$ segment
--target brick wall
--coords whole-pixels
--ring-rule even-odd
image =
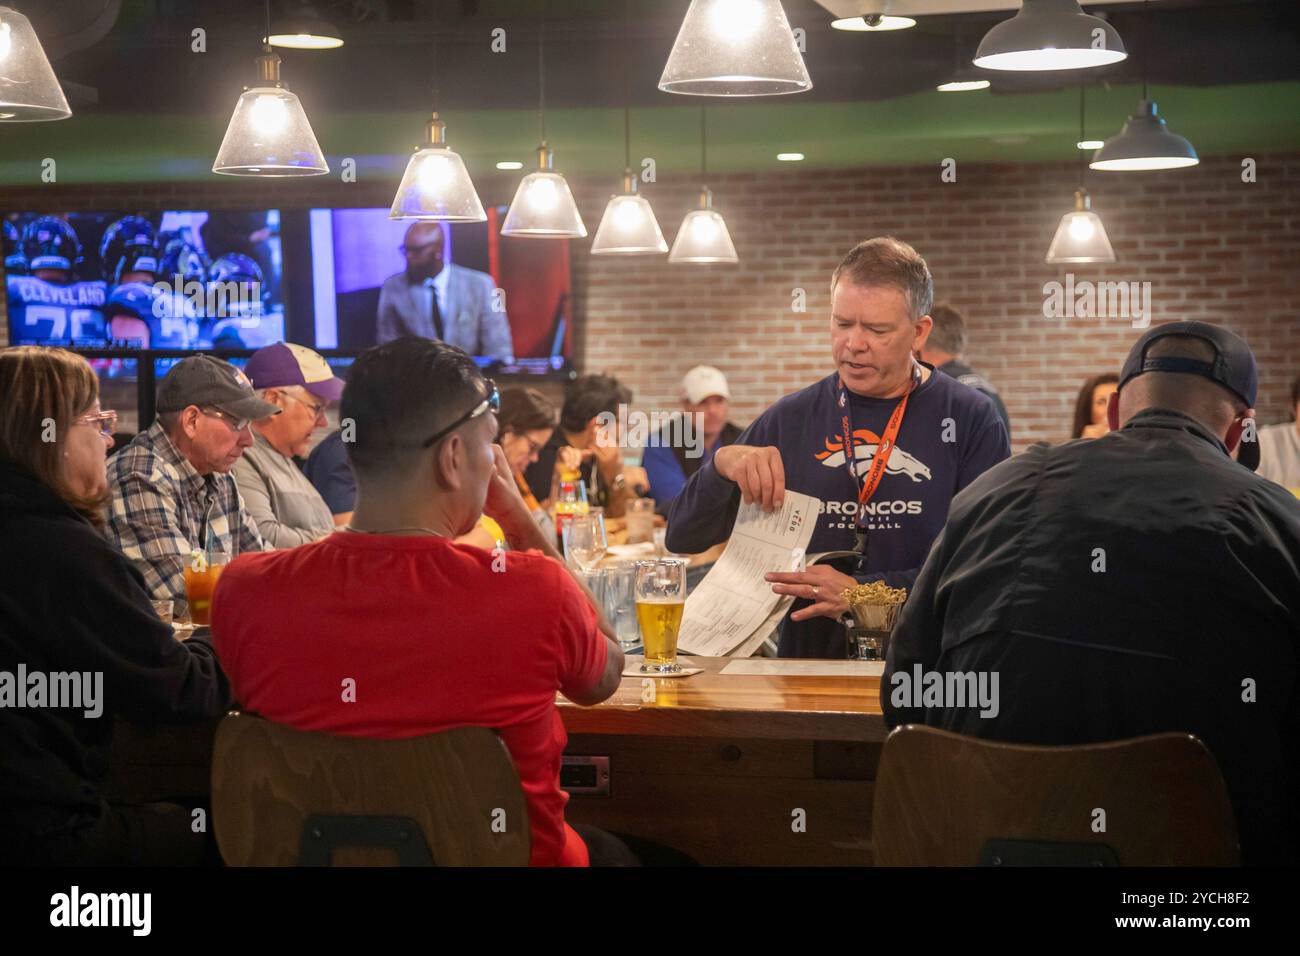
[[[840,256],[860,239],[889,233],[910,242],[926,257],[935,279],[937,297],[962,309],[969,325],[967,360],[1000,389],[1012,418],[1014,447],[1067,438],[1076,392],[1088,374],[1117,369],[1138,331],[1125,319],[1044,319],[1043,283],[1062,278],[1065,270],[1042,262],[1059,218],[1070,206],[1078,169],[1067,164],[995,165],[958,164],[956,183],[941,183],[938,162],[933,166],[717,177],[711,183],[742,260],[736,267],[695,267],[654,261],[575,256],[575,282],[585,317],[583,353],[587,369],[617,371],[635,391],[638,406],[670,406],[676,399],[678,377],[697,361],[716,364],[729,375],[736,421],[747,421],[777,398],[833,371],[829,353],[829,277]],[[1196,319],[1225,324],[1251,342],[1261,367],[1260,421],[1285,419],[1290,381],[1300,370],[1300,155],[1258,156],[1257,183],[1242,184],[1240,158],[1212,158],[1191,169],[1154,173],[1089,173],[1088,184],[1118,257],[1115,265],[1071,267],[1077,280],[1151,281],[1153,322]],[[693,196],[693,185],[647,187],[669,242]],[[791,312],[794,288],[807,291],[807,313]],[[599,209],[599,197],[584,191],[583,211]]]
[[[1070,164],[959,164],[956,183],[941,183],[938,162],[932,167],[876,167],[854,171],[799,169],[711,177],[716,205],[726,218],[742,261],[730,267],[674,266],[661,259],[589,257],[585,241],[574,244],[573,269],[579,364],[584,370],[614,372],[634,389],[637,408],[675,407],[680,375],[702,361],[720,366],[731,381],[735,421],[747,422],[772,401],[829,373],[829,275],[839,258],[856,240],[889,233],[912,243],[927,258],[936,281],[936,296],[961,308],[969,322],[968,360],[1001,390],[1012,417],[1014,446],[1066,437],[1076,391],[1087,374],[1117,369],[1137,331],[1124,319],[1045,319],[1042,285],[1065,274],[1041,261],[1060,216],[1070,206],[1078,168]],[[1076,280],[1151,281],[1153,320],[1200,319],[1226,324],[1250,341],[1261,364],[1260,420],[1268,423],[1286,418],[1289,383],[1300,368],[1300,154],[1258,156],[1257,183],[1243,184],[1239,157],[1206,158],[1199,167],[1162,173],[1088,174],[1095,209],[1102,215],[1119,260],[1111,266],[1072,266]],[[123,187],[43,187],[5,190],[5,209],[388,205],[392,182],[345,184],[323,180],[258,182],[216,179],[202,183]],[[694,205],[698,184],[693,177],[666,178],[645,188],[670,244],[684,213]],[[594,232],[615,177],[573,184],[590,232]],[[485,202],[508,202],[517,179],[498,175],[477,182]],[[792,289],[806,289],[806,313],[792,312]]]

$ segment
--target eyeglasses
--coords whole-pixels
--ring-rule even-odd
[[[281,393],[291,399],[307,407],[313,413],[313,419],[318,418],[324,413],[328,403],[321,403],[317,404],[309,402],[286,391]]]
[[[440,240],[420,245],[409,246],[405,244],[399,245],[398,249],[404,254],[409,255],[417,255],[424,252],[429,249],[442,246],[443,242]]]
[[[115,432],[119,414],[114,410],[105,410],[98,413],[84,415],[74,420],[73,425],[85,425],[96,428],[102,437],[111,437]]]
[[[500,396],[498,388],[491,379],[484,379],[489,389],[488,395],[468,412],[443,429],[423,442],[420,448],[428,448],[460,426],[490,411],[494,413],[498,412],[500,407]]]
[[[238,419],[219,409],[213,408],[201,408],[200,410],[203,414],[223,420],[236,432],[240,432],[249,427],[251,423],[251,419]]]

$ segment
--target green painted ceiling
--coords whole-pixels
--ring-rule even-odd
[[[967,161],[1038,161],[1077,157],[1078,95],[1074,90],[1007,95],[982,92],[959,94],[924,93],[875,102],[799,103],[797,96],[729,103],[709,102],[709,166],[712,171],[756,171],[775,168],[777,151],[803,151],[807,166],[828,168],[883,164],[936,163],[948,156]],[[62,122],[4,126],[0,131],[0,184],[40,185],[42,158],[55,158],[59,183],[191,181],[211,178],[210,167],[229,115],[107,115],[87,112]],[[1171,129],[1185,136],[1205,155],[1258,153],[1300,148],[1300,81],[1200,87],[1160,87],[1151,91]],[[418,141],[425,117],[418,113],[334,112],[306,103],[317,136],[333,167],[344,156],[356,158],[360,170],[385,170],[399,176],[401,159]],[[548,112],[548,132],[561,172],[616,177],[623,164],[621,109],[559,109]],[[449,143],[463,155],[473,175],[487,173],[498,160],[518,160],[530,166],[538,135],[534,111],[483,110],[446,113]],[[660,176],[694,174],[699,164],[698,103],[633,110],[633,157],[654,156]],[[1116,133],[1140,96],[1140,88],[1126,85],[1088,91],[1088,137],[1102,139]]]

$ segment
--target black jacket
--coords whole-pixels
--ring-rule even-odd
[[[155,614],[139,571],[107,542],[95,527],[29,474],[0,461],[0,674],[12,690],[21,665],[31,673],[102,673],[102,715],[87,718],[84,708],[0,706],[0,861],[21,844],[29,853],[44,837],[93,824],[106,807],[99,787],[106,773],[115,714],[139,723],[181,722],[216,717],[232,702],[228,683],[205,637],[179,642]]]
[[[1199,736],[1217,759],[1233,801],[1245,862],[1299,861],[1300,810],[1300,501],[1230,459],[1222,443],[1198,422],[1177,412],[1149,408],[1103,438],[1037,446],[989,470],[954,498],[946,526],[934,545],[897,624],[880,689],[887,723],[922,723],[982,738],[1042,745],[1081,744],[1177,730]],[[895,693],[906,689],[893,675],[931,671],[999,675],[997,714],[969,706],[915,707]]]

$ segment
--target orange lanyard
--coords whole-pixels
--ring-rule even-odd
[[[889,417],[884,433],[881,437],[866,477],[858,487],[858,499],[859,503],[858,524],[862,524],[864,510],[861,506],[866,504],[875,493],[885,473],[887,464],[903,420],[909,396],[919,377],[915,371],[910,378],[907,389]],[[853,426],[851,416],[851,405],[846,388],[840,378],[838,402],[842,410],[841,423],[847,467],[854,483],[858,485],[853,440]]]

